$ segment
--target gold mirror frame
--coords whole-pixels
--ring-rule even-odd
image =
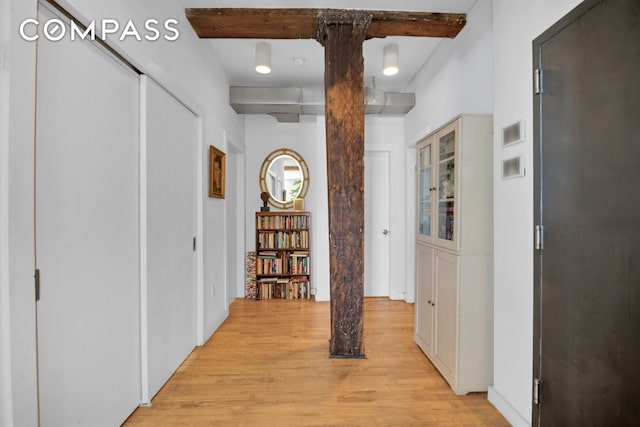
[[[272,162],[282,156],[289,156],[295,160],[300,167],[302,175],[302,187],[297,196],[299,198],[303,198],[306,196],[309,186],[309,172],[307,163],[301,155],[293,150],[284,148],[275,150],[266,157],[262,164],[259,176],[260,193],[266,192],[270,195],[269,199],[269,203],[276,208],[283,209],[289,209],[293,207],[294,200],[282,201],[276,199],[270,191],[267,182],[267,175]]]

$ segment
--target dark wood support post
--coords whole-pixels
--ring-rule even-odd
[[[364,358],[363,336],[364,262],[364,93],[362,45],[370,19],[364,14],[345,14],[320,15],[319,28],[319,40],[325,47],[325,75],[326,129],[330,255],[331,334],[330,347],[330,357]]]

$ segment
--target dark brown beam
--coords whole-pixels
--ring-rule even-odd
[[[466,14],[419,12],[367,10],[315,9],[275,9],[265,8],[261,9],[241,8],[188,8],[185,15],[200,38],[251,38],[274,39],[316,39],[318,28],[318,17],[322,15],[351,14],[360,14],[365,13],[371,17],[371,21],[365,33],[365,38],[379,38],[389,36],[409,36],[454,38],[466,24]]]
[[[237,8],[194,8],[186,9],[186,16],[199,38],[246,38],[269,39],[312,39],[316,38],[317,9],[259,9]]]
[[[332,24],[334,18],[341,22],[340,18],[324,16],[319,38],[325,49],[325,89],[326,137],[329,219],[331,321],[330,356],[364,358],[363,333],[364,259],[364,67],[362,48],[369,17],[361,16],[351,17],[351,23]]]
[[[372,11],[372,20],[367,32],[367,38],[383,38],[387,36],[411,36],[445,38],[455,38],[466,24],[466,14],[438,13],[412,12],[376,11]]]

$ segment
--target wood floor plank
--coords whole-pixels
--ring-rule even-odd
[[[330,303],[301,300],[266,300],[260,301],[237,299],[231,304],[229,317],[207,343],[193,352],[154,398],[151,407],[140,407],[128,419],[124,426],[398,426],[506,426],[510,425],[487,400],[486,392],[457,397],[413,341],[413,305],[381,298],[365,298],[364,341],[366,359],[329,359],[330,320]]]

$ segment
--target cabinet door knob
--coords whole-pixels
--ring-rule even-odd
[[[428,300],[428,304],[432,305],[430,304],[432,304],[431,300]]]
[[[387,235],[389,234],[389,230],[387,229],[383,229],[382,232],[382,234],[386,236]]]

